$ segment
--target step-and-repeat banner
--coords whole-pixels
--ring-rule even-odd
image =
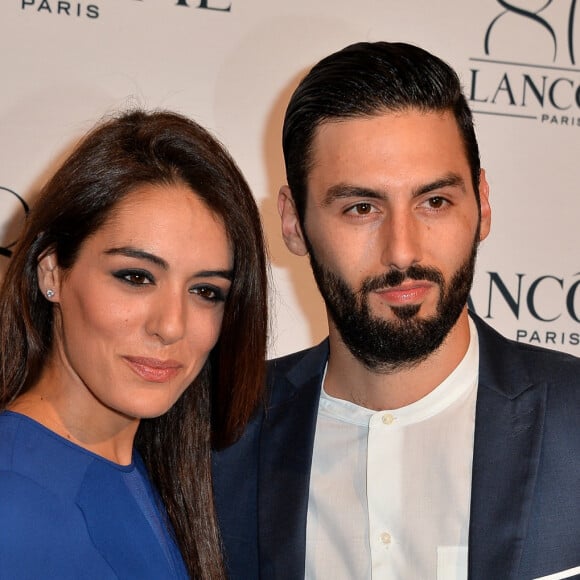
[[[0,11],[0,270],[5,267],[26,211],[39,188],[81,134],[107,113],[128,107],[167,108],[187,114],[209,128],[230,149],[251,184],[262,213],[270,246],[273,276],[273,331],[270,355],[282,354],[310,345],[326,335],[325,312],[305,260],[290,255],[280,238],[275,196],[284,179],[280,140],[282,117],[288,97],[305,71],[323,56],[355,41],[396,40],[419,44],[441,56],[459,72],[475,115],[484,166],[490,183],[493,214],[492,233],[481,247],[472,301],[473,309],[509,338],[580,355],[580,7],[576,0],[463,0],[405,0],[105,0],[1,0]]]

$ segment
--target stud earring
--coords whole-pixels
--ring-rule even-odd
[[[48,289],[46,292],[46,296],[48,299],[52,299],[55,295],[55,291],[51,289]]]

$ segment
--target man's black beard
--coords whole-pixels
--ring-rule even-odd
[[[468,257],[455,273],[447,285],[439,269],[414,265],[403,271],[393,269],[381,276],[364,280],[358,292],[353,291],[344,280],[318,262],[309,243],[310,259],[315,279],[333,321],[344,342],[350,351],[365,367],[374,372],[388,373],[413,366],[425,359],[440,346],[458,319],[466,304],[473,280],[478,243],[478,235]],[[397,320],[385,320],[370,313],[368,294],[374,290],[397,286],[408,279],[432,281],[439,286],[440,294],[435,315],[427,318],[417,318],[421,305],[390,307]]]

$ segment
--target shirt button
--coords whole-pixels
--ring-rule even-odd
[[[396,419],[396,417],[391,414],[387,413],[387,414],[382,415],[382,422],[386,425],[391,425]]]
[[[384,532],[380,534],[380,541],[385,545],[389,545],[391,542],[391,536],[388,532]]]

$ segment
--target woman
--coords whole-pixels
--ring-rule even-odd
[[[222,447],[236,440],[261,396],[266,338],[266,261],[259,215],[249,188],[229,154],[202,127],[174,113],[135,111],[110,120],[89,133],[41,192],[8,270],[0,296],[0,578],[18,578],[221,578],[225,576],[213,503],[210,464],[211,446]]]

